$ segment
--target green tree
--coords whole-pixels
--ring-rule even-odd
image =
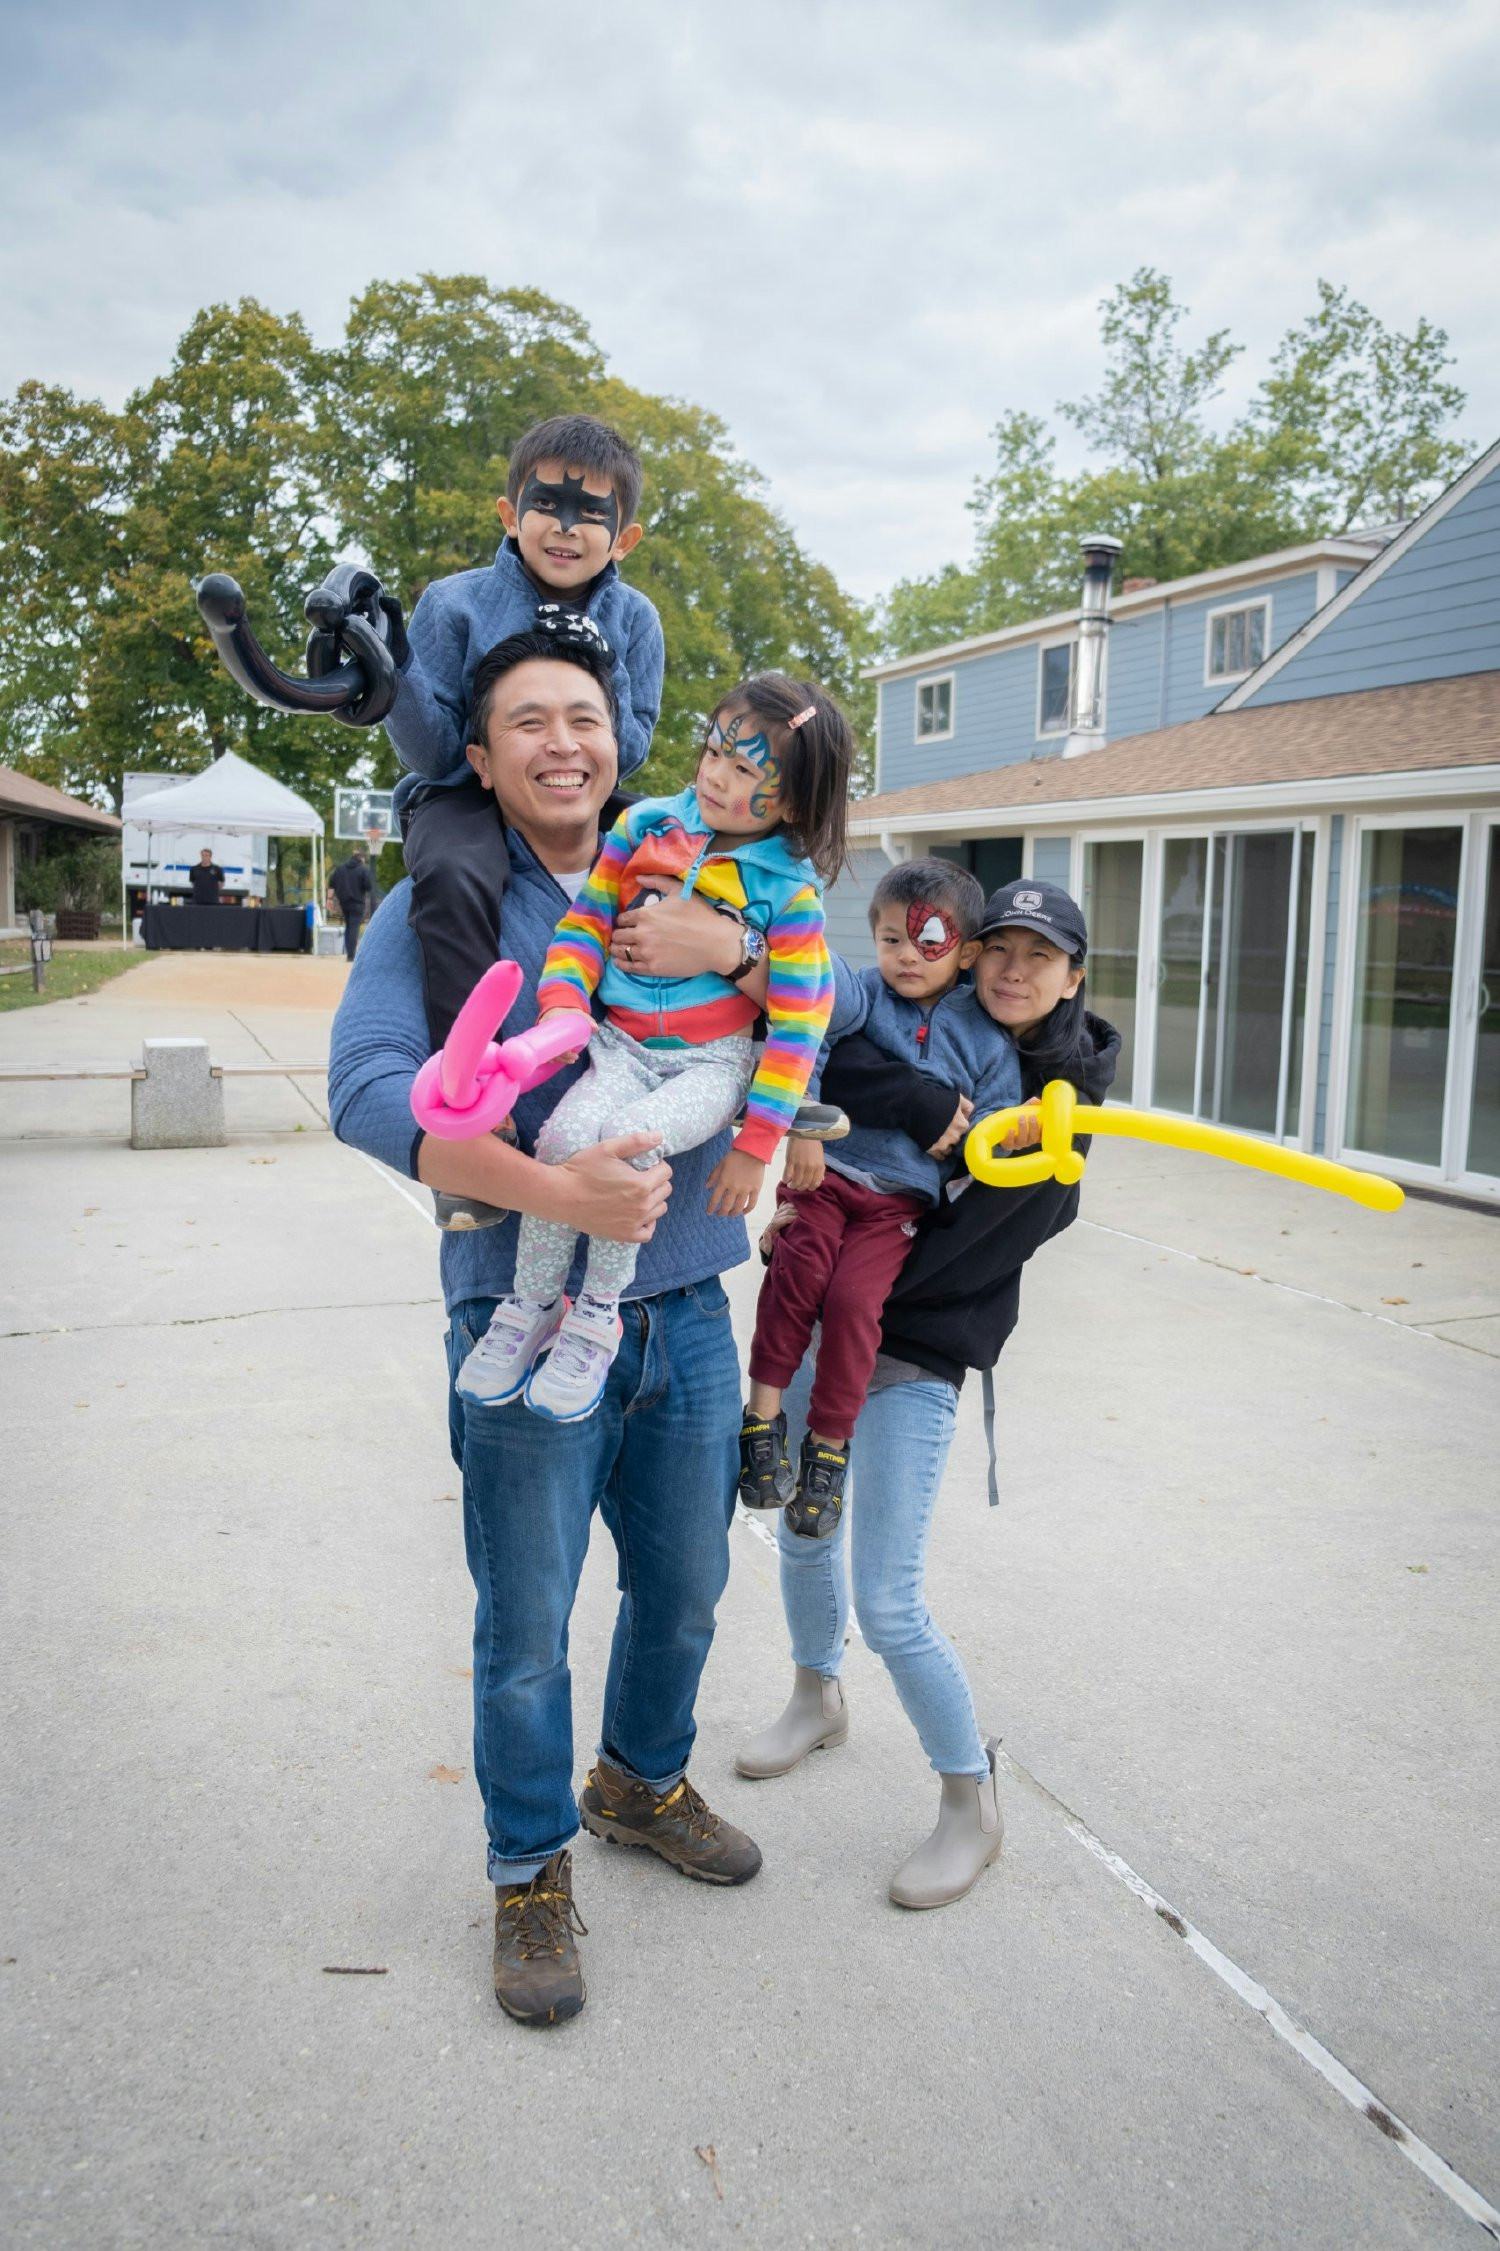
[[[499,290],[479,276],[428,276],[372,284],[353,302],[343,342],[323,351],[296,316],[279,316],[253,300],[207,308],[189,327],[168,370],[117,412],[34,382],[0,405],[0,755],[74,792],[117,804],[126,768],[192,769],[231,746],[321,803],[350,774],[389,784],[400,768],[383,730],[354,734],[332,722],[283,717],[247,700],[219,667],[192,600],[191,580],[212,567],[241,582],[256,632],[280,663],[296,670],[304,634],[302,595],[342,551],[362,554],[410,608],[433,578],[490,561],[501,536],[495,513],[515,439],[535,420],[567,410],[613,418],[644,454],[646,536],[627,571],[659,603],[667,636],[668,684],[648,785],[669,787],[687,774],[707,710],[744,672],[776,665],[814,674],[868,726],[872,700],[857,675],[870,641],[863,613],[801,548],[717,418],[694,406],[637,392],[610,375],[581,315],[534,290]]]
[[[0,414],[0,740],[10,759],[72,791],[119,804],[122,772],[130,768],[193,769],[231,746],[302,791],[325,789],[350,763],[350,737],[334,723],[291,720],[247,701],[221,669],[195,607],[190,580],[208,567],[227,570],[243,584],[258,631],[287,662],[302,638],[301,591],[332,563],[314,417],[328,369],[299,320],[281,320],[250,299],[235,308],[212,306],[191,323],[166,374],[131,397],[119,414],[36,384],[25,385]]]
[[[1451,363],[1446,333],[1421,318],[1409,336],[1390,330],[1346,291],[1320,280],[1318,310],[1283,338],[1244,425],[1244,435],[1270,465],[1288,506],[1304,531],[1344,531],[1374,520],[1406,517],[1459,471],[1465,448],[1442,432],[1464,410],[1465,394],[1444,372]]]
[[[1069,478],[1057,472],[1055,437],[1039,417],[1012,412],[995,429],[995,468],[977,481],[969,505],[977,523],[972,561],[896,586],[876,616],[881,648],[899,655],[1074,605],[1079,536],[1096,529],[1122,539],[1121,575],[1176,578],[1418,508],[1458,469],[1464,449],[1444,432],[1466,401],[1444,372],[1450,364],[1445,333],[1421,319],[1409,336],[1390,330],[1346,292],[1320,282],[1318,310],[1283,338],[1247,412],[1220,431],[1209,416],[1240,348],[1220,329],[1189,350],[1182,333],[1188,316],[1164,274],[1144,266],[1101,303],[1104,376],[1097,392],[1057,408],[1100,460]]]

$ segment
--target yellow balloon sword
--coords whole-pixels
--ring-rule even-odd
[[[1078,1103],[1073,1086],[1056,1079],[1045,1086],[1040,1100],[1041,1147],[1010,1157],[996,1154],[997,1145],[1022,1113],[1016,1106],[987,1116],[971,1128],[964,1146],[969,1173],[982,1182],[997,1187],[1021,1186],[1054,1177],[1066,1184],[1080,1180],[1087,1161],[1072,1145],[1075,1132],[1157,1143],[1210,1155],[1347,1197],[1373,1210],[1391,1212],[1403,1205],[1403,1190],[1391,1180],[1219,1126],[1158,1113]]]

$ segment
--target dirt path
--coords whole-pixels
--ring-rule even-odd
[[[341,959],[292,954],[215,953],[163,953],[148,958],[93,996],[95,1008],[155,1003],[227,1008],[311,1009],[329,1014],[336,1008],[347,977],[347,964]]]

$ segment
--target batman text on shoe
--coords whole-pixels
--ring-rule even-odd
[[[787,1425],[784,1411],[766,1421],[745,1408],[740,1435],[739,1499],[748,1510],[781,1509],[792,1496],[796,1481],[787,1452]]]
[[[802,1440],[797,1489],[782,1514],[789,1529],[798,1536],[814,1539],[831,1538],[842,1512],[844,1487],[849,1461],[849,1448],[820,1442],[809,1431]]]
[[[685,1776],[661,1794],[600,1758],[590,1773],[578,1804],[583,1825],[594,1835],[619,1844],[645,1846],[694,1879],[725,1886],[739,1885],[754,1876],[763,1864],[760,1850],[748,1836],[712,1812]]]
[[[585,2003],[585,1986],[574,1934],[587,1934],[572,1901],[570,1852],[564,1847],[527,1883],[497,1886],[493,1968],[494,1991],[500,2007],[517,2022],[535,2026],[552,2025],[577,2015]]]

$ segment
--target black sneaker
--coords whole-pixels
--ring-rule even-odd
[[[585,2003],[585,1986],[574,1935],[587,1933],[572,1901],[571,1854],[564,1848],[554,1855],[528,1884],[497,1886],[493,1968],[494,1989],[499,2006],[516,2022],[538,2026],[555,2024],[577,2015]]]
[[[797,1489],[784,1511],[785,1522],[794,1534],[815,1540],[831,1537],[842,1513],[844,1485],[849,1459],[848,1446],[838,1447],[818,1442],[809,1431],[802,1441]]]
[[[744,1412],[740,1436],[739,1499],[749,1510],[769,1510],[784,1507],[796,1491],[796,1479],[787,1452],[787,1425],[784,1411],[769,1420],[758,1418],[747,1408]]]

